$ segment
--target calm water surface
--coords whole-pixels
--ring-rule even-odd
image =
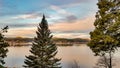
[[[73,63],[76,59],[76,63],[77,61],[81,67],[82,68],[93,68],[93,67],[97,61],[98,57],[95,57],[93,53],[92,52],[89,47],[86,46],[86,44],[79,44],[79,46],[58,46],[58,52],[56,56],[57,57],[62,59],[61,61],[62,65],[61,63],[62,68],[69,68],[70,63]],[[13,68],[12,67],[20,68],[24,68],[21,66],[25,64],[24,63],[25,56],[29,55],[30,53],[29,51],[31,47],[29,46],[23,46],[21,47],[10,47],[8,48],[9,50],[8,54],[6,55],[8,55],[6,59],[5,58],[6,64],[6,66]],[[120,59],[119,56],[120,58],[120,52],[117,52],[115,55],[116,58]],[[117,62],[116,60],[117,64],[115,68],[120,68],[119,63],[120,65],[120,63],[117,59]]]

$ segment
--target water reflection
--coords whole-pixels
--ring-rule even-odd
[[[76,60],[83,66],[88,66],[86,67],[85,68],[89,67],[87,68],[92,68],[92,67],[96,61],[96,57],[94,57],[92,51],[84,44],[79,45],[81,46],[74,46],[60,47],[58,49],[59,51],[57,56],[60,57],[62,57],[62,62],[68,62],[66,63],[70,62],[74,62],[72,61]],[[92,59],[92,63],[91,61]]]
[[[97,62],[97,58],[99,57],[95,57],[92,52],[89,48],[89,47],[86,46],[86,44],[79,44],[79,46],[66,46],[68,47],[62,46],[58,46],[58,53],[56,57],[61,58],[63,59],[61,61],[62,65],[61,63],[62,68],[70,68],[68,67],[71,62],[75,62],[73,61],[76,60],[82,68],[93,68],[94,64]],[[30,46],[23,46],[21,47],[8,47],[9,51],[8,56],[5,60],[6,62],[6,66],[11,67],[13,67],[22,68],[22,64],[23,66],[24,64],[25,55],[29,55],[31,53],[29,52]]]

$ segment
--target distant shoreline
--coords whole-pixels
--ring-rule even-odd
[[[55,45],[62,46],[72,46],[74,44],[85,44],[89,42],[89,39],[76,38],[72,39],[62,38],[53,38],[53,42],[57,44]],[[23,38],[17,37],[15,38],[8,38],[4,39],[7,41],[5,42],[8,42],[10,46],[28,46],[33,44],[31,43],[35,40],[32,38]]]
[[[54,43],[58,46],[74,46],[74,44],[78,46],[80,46],[77,44],[87,44],[89,42],[81,42],[79,43],[64,43],[58,44],[60,43]],[[12,46],[16,46],[14,47],[19,46],[17,47],[22,46],[32,46],[32,42],[31,44],[26,43],[26,44],[19,43],[21,44],[18,44],[10,45],[10,48]]]

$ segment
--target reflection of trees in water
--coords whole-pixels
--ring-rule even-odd
[[[79,64],[79,61],[78,63],[75,59],[73,62],[68,65],[68,68],[81,68]]]
[[[59,46],[73,46],[73,44],[56,44]]]
[[[109,68],[110,67],[110,59],[112,59],[113,60],[113,54],[111,58],[109,55],[102,55],[102,56],[100,56],[100,58],[98,59],[98,62],[96,63],[96,66],[94,68]],[[115,66],[115,63],[113,61],[112,66]],[[114,59],[115,60],[115,59]]]

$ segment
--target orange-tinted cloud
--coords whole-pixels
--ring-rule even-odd
[[[74,31],[72,32],[77,31],[85,31],[92,30],[94,28],[93,23],[95,18],[93,17],[89,17],[81,20],[73,21],[72,23],[68,22],[56,23],[52,24],[50,27],[51,30],[54,31],[60,32],[69,31]]]
[[[50,25],[50,27],[49,27],[52,32],[53,32],[54,36],[54,37],[58,37],[73,38],[79,38],[77,37],[82,38],[89,38],[89,34],[88,33],[93,29],[94,29],[93,23],[94,21],[94,17],[90,17],[80,20],[75,21],[70,23],[69,22],[55,23]],[[6,35],[6,36],[13,37],[19,36],[26,37],[34,37],[36,35],[35,32],[37,30],[37,26],[35,27],[29,27],[19,28],[11,29],[13,28],[9,29],[9,30],[7,34]],[[83,32],[84,31],[86,32]]]
[[[36,28],[37,27],[33,27],[27,28],[29,27],[25,28],[21,28],[9,29],[7,34],[6,32],[5,35],[5,36],[10,37],[19,37],[17,36],[24,37],[34,37],[35,36]]]

